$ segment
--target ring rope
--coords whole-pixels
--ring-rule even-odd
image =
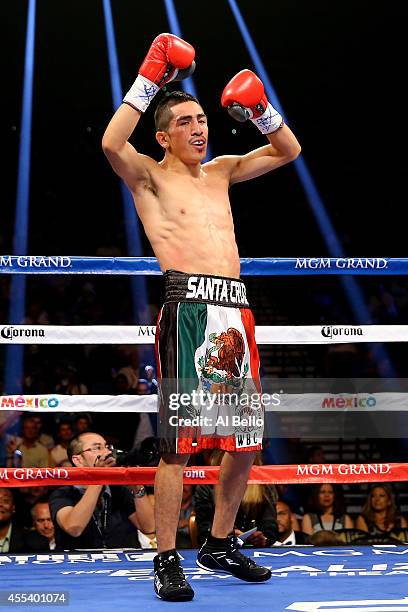
[[[280,393],[278,388],[276,392],[277,400],[265,393],[262,400],[266,412],[295,414],[301,412],[313,412],[362,413],[366,414],[376,412],[406,412],[407,408],[408,393],[400,392],[387,392],[369,393],[365,392],[347,393]],[[21,394],[23,395],[6,395],[0,396],[0,409],[9,411],[36,412],[48,413],[57,412],[93,412],[110,413],[114,412],[133,413],[158,413],[158,395],[63,395],[59,394],[37,395]]]
[[[328,482],[332,483],[391,482],[408,480],[408,464],[398,463],[374,463],[370,464],[344,464],[252,466],[249,483],[299,484]],[[241,258],[242,275],[262,276],[276,275],[408,275],[408,259],[383,258]],[[53,257],[33,256],[0,256],[0,274],[98,274],[161,275],[156,258],[122,258],[57,256]],[[65,483],[78,484],[153,484],[156,468],[0,468],[0,487],[53,485]],[[257,329],[257,343],[330,344],[345,342],[373,342],[408,341],[407,326],[328,326],[301,326],[297,327],[271,326]],[[142,335],[140,343],[136,338],[135,326],[127,326],[124,335],[131,333],[131,339],[124,340],[119,336],[124,326],[96,326],[98,339],[84,339],[83,333],[94,333],[95,326],[81,328],[81,339],[72,326],[47,326],[41,329],[35,326],[9,326],[4,326],[0,332],[0,342],[26,344],[53,343],[124,343],[145,344],[154,342],[154,332],[146,336]],[[184,469],[184,482],[194,484],[203,483],[214,484],[218,482],[218,467],[196,467]],[[7,338],[8,330],[23,329],[25,333],[15,338],[13,333]],[[107,327],[112,327],[110,339],[100,339]],[[21,401],[27,403],[27,396],[18,396],[21,400],[13,407],[22,410]],[[134,407],[136,399],[140,407],[144,398],[131,396]],[[109,396],[109,400],[115,403],[115,411],[120,396]],[[83,402],[85,397],[95,400],[96,396],[77,396],[76,400]],[[28,327],[28,334],[40,330],[39,337],[25,336]],[[65,333],[70,337],[65,341],[59,337]],[[49,341],[53,333],[59,338]],[[69,402],[73,396],[63,396]],[[346,330],[354,330],[353,335]]]
[[[248,484],[285,484],[338,483],[396,482],[408,480],[408,463],[365,463],[347,464],[313,464],[252,466]],[[120,484],[124,485],[135,484],[153,485],[157,467],[107,468],[91,468],[65,467],[63,468],[0,468],[0,488],[14,486],[18,487],[27,486],[54,486],[68,483],[80,485],[101,484]],[[218,484],[219,467],[198,466],[184,468],[183,480],[185,484]]]
[[[383,258],[379,257],[371,258],[331,258],[327,257],[313,258],[300,257],[296,258],[241,258],[241,274],[257,276],[286,275],[408,275],[408,258]],[[0,255],[0,274],[79,274],[162,275],[157,259],[153,257],[89,257],[67,256],[22,256]]]
[[[112,325],[85,326],[29,325],[17,325],[3,324],[0,328],[0,344],[154,344],[156,327],[152,325],[116,326]],[[408,342],[408,325],[334,325],[326,324],[310,326],[257,326],[255,334],[257,344],[261,345],[280,344],[298,345],[303,344],[336,344],[370,342]]]

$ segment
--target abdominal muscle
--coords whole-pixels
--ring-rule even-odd
[[[224,179],[207,173],[204,180],[195,182],[187,179],[172,176],[170,181],[161,180],[162,174],[156,182],[157,189],[155,193],[148,190],[135,194],[135,204],[147,235],[162,270],[172,269],[189,273],[197,273],[239,278],[240,274],[240,261],[234,232],[234,228],[228,195],[228,182]]]
[[[185,228],[173,228],[170,232],[162,231],[160,237],[151,238],[151,243],[156,256],[163,271],[170,269],[191,273],[206,274],[236,278],[240,276],[240,260],[233,230],[220,230],[216,227],[206,226],[208,227],[193,228],[189,230]]]

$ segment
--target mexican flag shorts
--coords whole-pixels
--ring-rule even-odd
[[[156,354],[159,388],[159,429],[160,449],[162,453],[188,454],[217,448],[229,451],[256,451],[262,449],[264,410],[261,401],[261,387],[259,375],[259,355],[255,340],[255,329],[254,318],[248,304],[244,282],[237,279],[206,275],[190,274],[169,270],[165,274],[165,301],[158,317],[156,333]]]

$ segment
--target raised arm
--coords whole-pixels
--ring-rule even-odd
[[[262,82],[251,70],[243,70],[234,77],[227,85],[223,92],[221,102],[223,106],[228,108],[228,112],[232,117],[241,122],[250,119],[267,138],[270,143],[243,156],[225,156],[218,159],[225,167],[230,176],[230,183],[240,182],[251,179],[266,173],[294,160],[299,155],[301,148],[299,143],[290,128],[284,124],[282,117],[267,100]]]
[[[128,141],[136,126],[141,116],[141,112],[123,103],[115,113],[107,127],[102,140],[102,148],[112,167],[117,174],[125,181],[129,188],[133,191],[139,181],[148,179],[149,173],[149,165],[154,163],[152,159],[139,153]]]
[[[104,152],[116,173],[124,180],[132,191],[139,182],[148,180],[150,171],[156,163],[150,157],[140,154],[128,141],[141,117],[160,88],[172,80],[180,80],[190,75],[195,69],[194,57],[195,53],[193,47],[186,42],[171,34],[160,34],[153,42],[139,70],[139,74],[131,88],[124,98],[123,103],[115,113],[104,134],[102,141],[102,147]]]

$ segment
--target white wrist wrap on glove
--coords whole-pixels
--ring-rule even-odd
[[[258,128],[263,134],[270,134],[276,131],[281,127],[283,119],[276,109],[269,103],[264,113],[259,117],[251,120]]]
[[[139,74],[132,86],[123,99],[123,102],[127,103],[136,109],[143,113],[145,112],[154,96],[155,96],[159,89],[157,85],[143,76]]]

